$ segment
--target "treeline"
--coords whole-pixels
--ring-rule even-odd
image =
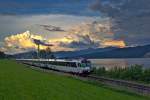
[[[47,50],[40,50],[39,53],[39,57],[42,58],[50,59],[50,58],[54,59],[55,57],[50,48],[45,49]]]
[[[6,54],[4,52],[0,51],[0,59],[5,58],[6,58]]]
[[[119,67],[115,67],[109,70],[107,70],[103,67],[102,67],[98,69],[94,68],[93,73],[94,74],[101,76],[113,78],[125,80],[129,80],[134,81],[142,82],[150,84],[150,68],[148,69],[144,69],[142,65],[133,65],[130,67],[121,68]]]

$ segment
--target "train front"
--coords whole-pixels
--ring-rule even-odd
[[[90,73],[92,69],[92,65],[90,60],[84,59],[80,61],[82,62],[81,63],[84,68],[83,73],[85,74],[89,74]]]

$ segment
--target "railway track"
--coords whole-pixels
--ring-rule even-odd
[[[116,88],[125,89],[129,91],[129,90],[133,92],[135,92],[139,94],[145,95],[149,95],[150,97],[150,86],[148,85],[138,83],[127,81],[114,79],[102,77],[97,76],[93,75],[89,75],[87,76],[89,79],[93,79],[107,85],[112,86]]]
[[[109,78],[103,77],[92,75],[74,75],[70,73],[62,72],[54,70],[48,69],[44,69],[40,67],[31,65],[27,65],[29,66],[33,69],[35,70],[44,71],[42,72],[52,73],[64,75],[73,77],[83,80],[92,80],[97,81],[103,84],[111,86],[112,88],[116,88],[120,90],[125,90],[137,93],[138,94],[146,95],[150,96],[150,86],[148,85],[137,83],[128,81],[120,80]]]

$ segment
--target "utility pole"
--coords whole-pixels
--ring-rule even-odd
[[[37,57],[39,60],[40,56],[40,44],[37,44],[38,48],[37,49]]]
[[[34,42],[37,46],[37,59],[41,58],[40,57],[40,45],[47,46],[50,48],[50,46],[54,46],[51,44],[46,44],[43,42],[37,39],[33,39]]]

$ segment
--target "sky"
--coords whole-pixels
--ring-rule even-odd
[[[122,47],[131,46],[144,45],[149,44],[150,36],[150,11],[149,0],[88,0],[30,0],[1,0],[0,5],[0,50],[9,53],[16,53],[23,52],[36,49],[36,46],[33,41],[33,38],[35,38],[50,44],[55,45],[51,47],[53,51],[63,51],[78,50],[90,48],[95,48],[111,46],[116,46],[122,48]],[[41,49],[45,49],[47,47],[41,46]]]

